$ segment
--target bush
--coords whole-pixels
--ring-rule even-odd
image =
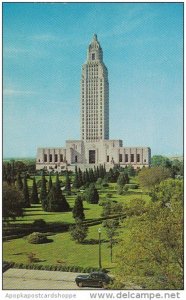
[[[109,187],[109,184],[108,183],[104,183],[103,182],[102,187]]]
[[[117,194],[119,195],[123,195],[123,186],[118,185],[120,186],[117,187]]]
[[[49,242],[49,241],[46,236],[45,234],[38,232],[34,232],[27,237],[29,238],[27,238],[29,243],[34,244],[40,244]]]
[[[136,184],[126,184],[125,187],[127,187],[129,189],[138,189],[139,186]]]
[[[108,199],[112,198],[112,194],[111,193],[107,193],[106,196],[106,198],[110,198]]]
[[[33,222],[33,226],[42,228],[46,226],[46,222],[42,219],[38,219]]]
[[[46,270],[53,271],[70,272],[73,270],[76,272],[85,273],[89,273],[95,271],[100,271],[100,269],[98,268],[89,267],[71,266],[52,265],[46,265],[30,264],[16,263],[12,263],[11,262],[12,268],[21,269],[29,269]],[[101,269],[101,271],[106,272],[104,273],[109,272],[105,269]]]
[[[38,257],[37,259],[36,254],[31,252],[32,253],[28,253],[27,255],[28,261],[29,263],[33,263],[38,261]]]

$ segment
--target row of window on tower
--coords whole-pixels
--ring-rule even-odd
[[[64,158],[63,154],[53,154],[55,155],[51,154],[47,155],[48,154],[44,154],[44,162],[64,162]]]

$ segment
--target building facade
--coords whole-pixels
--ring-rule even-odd
[[[97,39],[97,35],[95,34],[91,43],[88,48],[87,57],[86,63],[82,66],[81,91],[81,139],[84,141],[96,141],[105,140],[109,139],[109,93],[108,72],[106,67],[103,61],[103,52],[100,44]]]
[[[109,91],[108,72],[103,60],[103,52],[96,35],[94,35],[93,39],[88,48],[86,63],[82,65],[81,90],[81,140],[67,140],[65,148],[38,148],[37,152],[36,167],[37,170],[45,168],[49,170],[53,170],[60,171],[65,169],[74,170],[76,165],[83,170],[101,164],[105,164],[106,169],[108,170],[117,164],[124,167],[131,164],[135,168],[141,168],[144,166],[149,166],[151,158],[151,151],[149,147],[123,147],[123,143],[122,140],[109,140]]]

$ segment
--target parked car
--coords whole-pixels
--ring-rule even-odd
[[[89,287],[101,287],[106,288],[108,284],[112,282],[112,278],[107,275],[106,273],[102,272],[93,272],[91,273],[86,275],[84,274],[78,275],[75,279],[76,284],[80,287],[86,286]]]
[[[11,269],[12,264],[4,261],[2,263],[2,271],[3,273],[9,269],[10,267]]]

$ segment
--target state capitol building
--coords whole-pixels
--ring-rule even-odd
[[[151,151],[149,147],[123,147],[123,143],[122,140],[109,140],[109,90],[108,71],[103,61],[103,52],[96,34],[95,34],[88,48],[86,63],[82,65],[81,88],[81,140],[66,140],[66,147],[54,148],[38,148],[37,152],[36,167],[37,170],[44,169],[60,171],[68,168],[68,170],[74,170],[76,166],[84,170],[93,166],[97,166],[100,164],[104,164],[107,170],[118,164],[122,167],[129,165],[132,165],[135,169],[150,165]]]

